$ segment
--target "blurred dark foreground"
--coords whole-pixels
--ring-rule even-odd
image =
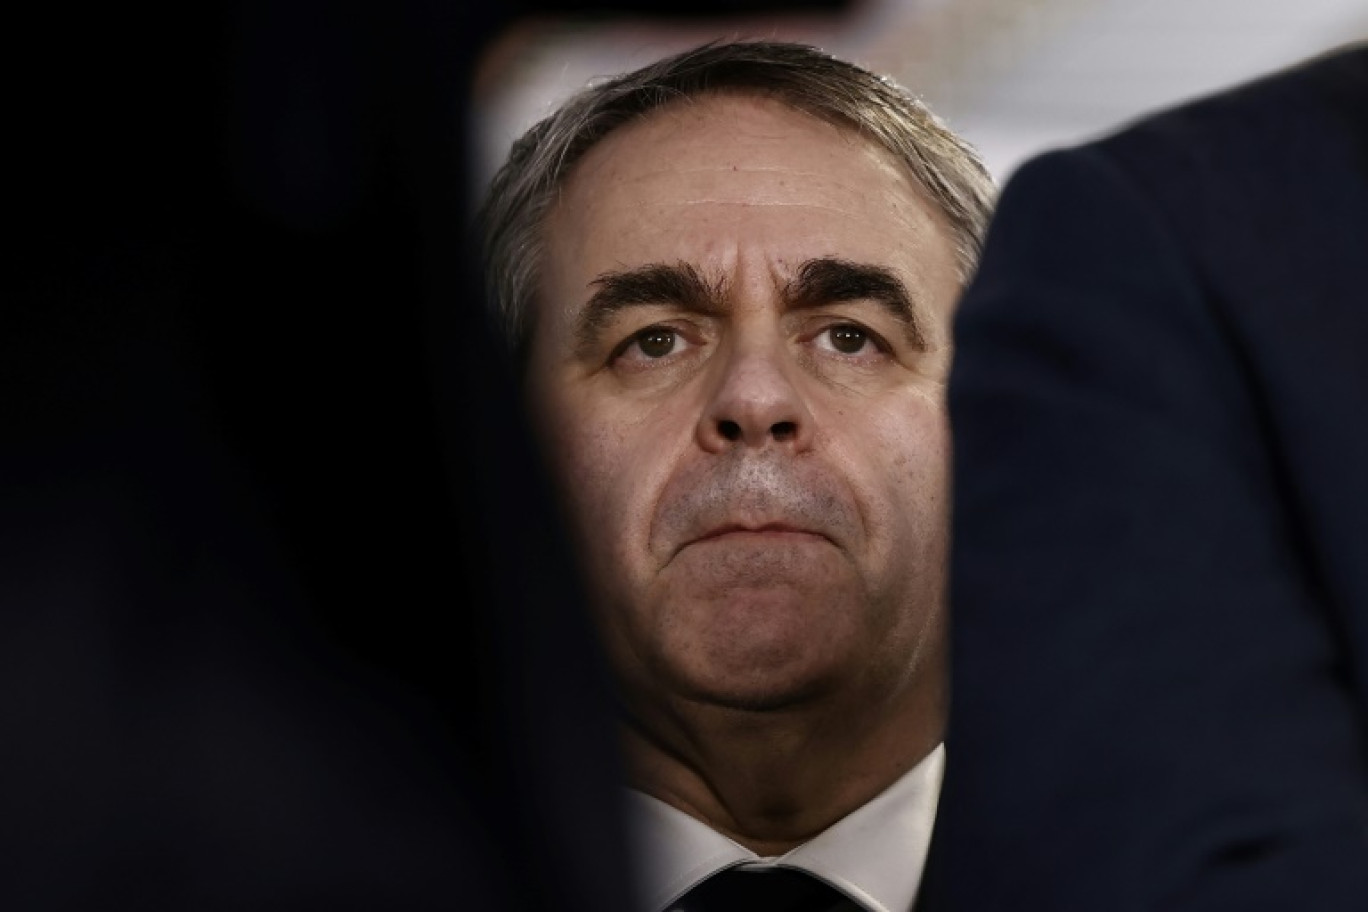
[[[526,442],[507,369],[489,334],[463,244],[465,86],[480,48],[517,10],[475,10],[462,3],[297,0],[80,9],[27,6],[11,16],[7,117],[9,242],[0,345],[0,907],[8,909],[617,909],[627,904],[608,696],[538,466]],[[752,12],[773,4],[719,2],[690,12]]]
[[[290,2],[28,11],[10,34],[29,62],[11,82],[9,216],[21,239],[10,251],[4,310],[0,536],[0,903],[5,909],[496,908],[621,908],[615,762],[600,679],[553,519],[460,251],[464,72],[498,19],[445,4]]]

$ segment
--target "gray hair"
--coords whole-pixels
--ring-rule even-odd
[[[614,130],[678,100],[719,93],[751,93],[769,97],[828,122],[853,129],[889,151],[902,162],[948,221],[962,280],[968,279],[977,262],[993,199],[993,181],[973,148],[954,134],[915,97],[891,81],[806,45],[765,41],[713,43],[681,53],[581,91],[514,143],[506,162],[494,178],[479,216],[488,298],[513,350],[522,353],[530,335],[544,242],[541,229],[567,175],[590,148]]]

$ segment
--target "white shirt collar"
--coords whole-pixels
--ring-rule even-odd
[[[816,875],[873,912],[906,912],[911,909],[919,887],[934,821],[944,769],[944,748],[942,744],[880,794],[821,833],[782,856],[764,859],[685,813],[640,792],[631,790],[628,810],[646,912],[666,912],[688,890],[717,871],[740,865],[790,867]]]

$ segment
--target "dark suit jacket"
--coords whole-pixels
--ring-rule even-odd
[[[1368,50],[1359,47],[1217,97],[1151,118],[1107,140],[1032,161],[1006,187],[977,277],[960,310],[949,406],[955,435],[953,699],[946,786],[928,883],[928,906],[959,910],[1368,910]]]

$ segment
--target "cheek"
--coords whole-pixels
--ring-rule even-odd
[[[612,428],[577,420],[574,412],[562,409],[551,422],[547,442],[549,461],[554,468],[557,482],[572,511],[572,519],[585,531],[596,529],[601,532],[603,517],[613,515],[623,507],[620,501],[631,488],[624,483],[623,464],[626,460],[626,449],[621,438]]]
[[[920,503],[943,508],[949,461],[949,435],[948,420],[943,410],[926,405],[913,411],[911,420],[905,420],[901,426],[892,426],[886,436],[885,444],[895,455],[893,462],[896,467],[895,478],[908,497]]]
[[[884,497],[879,501],[873,574],[875,591],[888,612],[880,629],[889,642],[899,644],[889,651],[900,662],[921,653],[923,648],[940,649],[936,626],[943,615],[948,558],[949,518],[949,427],[943,407],[925,400],[885,416],[877,431],[878,447],[885,455],[881,473]]]
[[[577,403],[562,401],[542,425],[549,429],[550,460],[574,522],[596,562],[613,562],[621,569],[641,563],[645,558],[655,506],[680,453],[679,423],[664,414],[640,415],[603,402]]]
[[[918,396],[885,409],[871,410],[867,426],[852,441],[859,453],[866,454],[863,485],[866,513],[878,556],[895,564],[908,560],[935,560],[944,552],[948,523],[948,475],[949,443],[948,420],[940,403]]]

